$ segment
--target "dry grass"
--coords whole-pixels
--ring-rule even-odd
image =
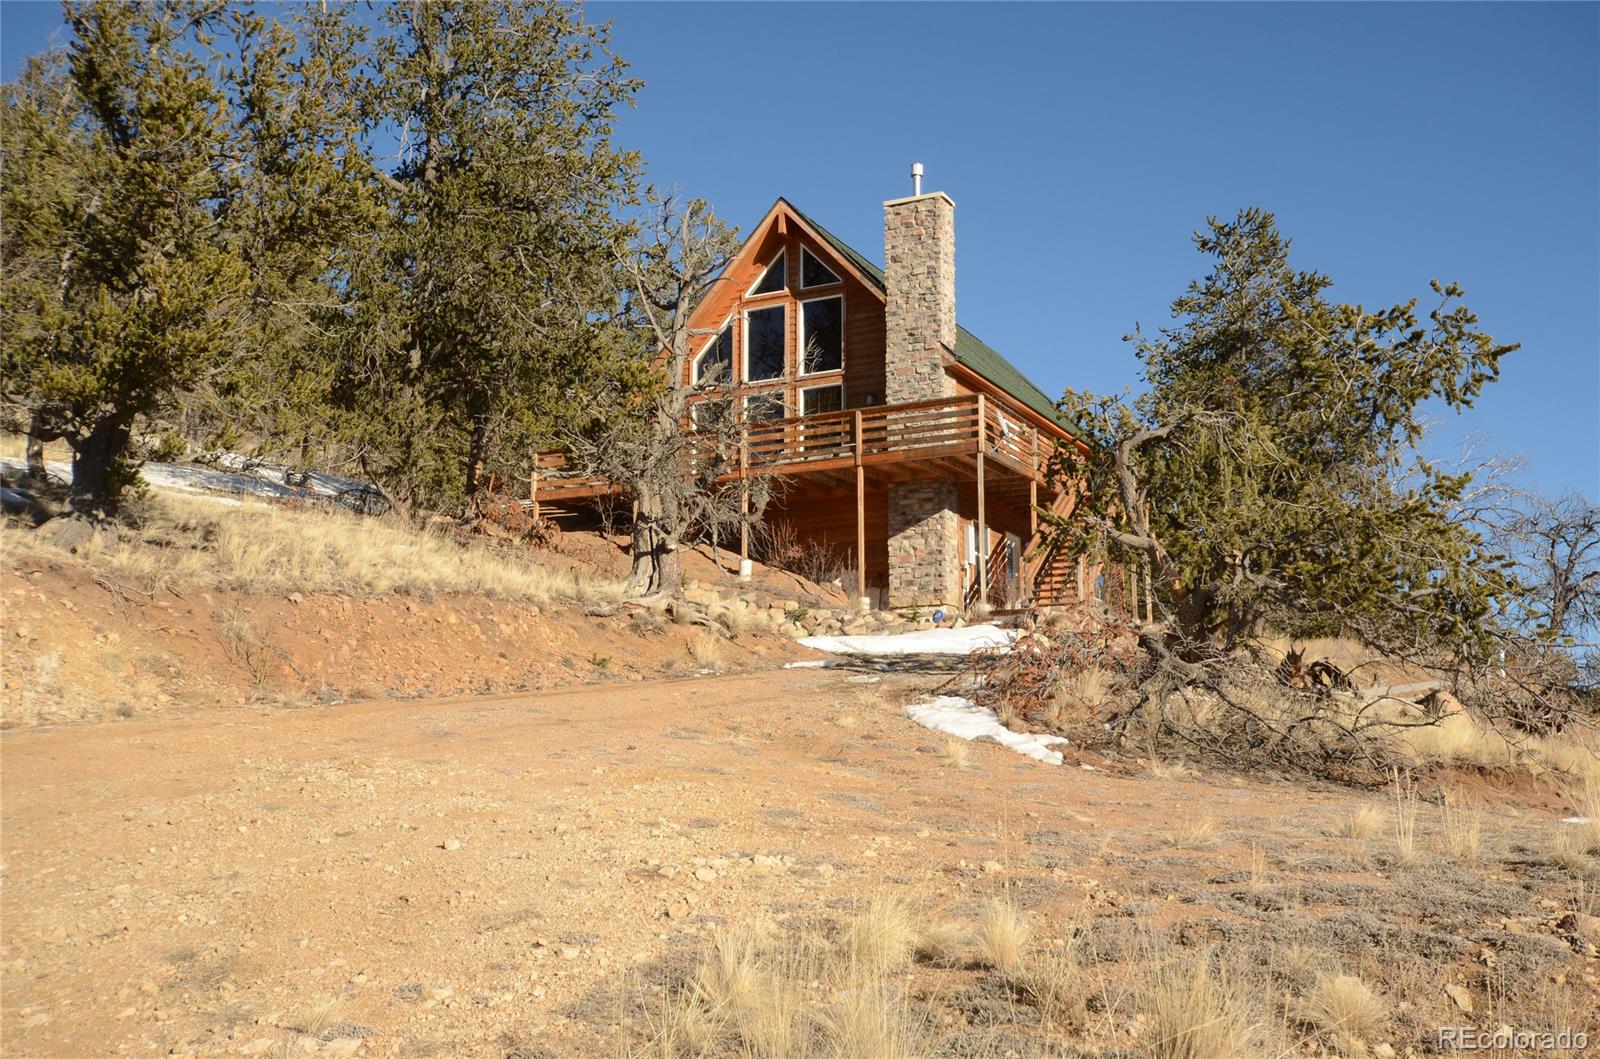
[[[1454,859],[1466,861],[1478,861],[1481,857],[1483,848],[1482,821],[1481,814],[1474,810],[1451,804],[1447,797],[1440,807],[1441,817],[1441,833],[1445,852]]]
[[[1563,778],[1583,784],[1600,785],[1600,749],[1595,745],[1600,735],[1587,726],[1543,737],[1500,730],[1484,723],[1453,702],[1435,723],[1419,724],[1423,714],[1408,707],[1388,711],[1392,719],[1409,724],[1397,730],[1399,738],[1420,764],[1463,765],[1489,769],[1512,768],[1557,781]]]
[[[886,977],[909,962],[911,935],[909,909],[897,899],[883,898],[872,902],[832,946],[813,930],[784,935],[764,923],[741,923],[718,935],[690,981],[670,993],[649,1020],[649,1038],[643,1047],[622,1051],[634,1059],[673,1059],[717,1055],[737,1056],[747,1059],[904,1059],[921,1054],[921,1033],[900,991]]]
[[[299,509],[251,502],[232,507],[222,498],[160,494],[145,501],[146,513],[137,527],[123,530],[115,540],[102,534],[72,555],[38,538],[32,531],[8,525],[0,533],[3,550],[12,555],[36,555],[73,563],[153,590],[182,584],[264,591],[334,591],[361,595],[391,593],[470,593],[538,602],[560,599],[591,601],[620,599],[623,586],[539,564],[524,555],[483,544],[463,545],[441,532],[329,509]]]
[[[264,641],[245,612],[237,608],[219,614],[217,637],[227,657],[247,672],[257,687],[264,686],[271,675],[276,661],[276,655],[271,646]]]
[[[1110,672],[1098,666],[1090,666],[1065,676],[1050,693],[1046,711],[1047,718],[1054,726],[1064,726],[1096,713],[1109,701],[1115,686],[1114,678]]]
[[[709,617],[723,627],[732,636],[742,635],[757,627],[762,622],[758,612],[742,599],[734,599],[727,602],[719,602],[711,606],[708,611]]]
[[[808,1053],[791,1053],[826,1056],[830,1059],[911,1059],[922,1054],[918,1032],[901,997],[884,982],[874,981],[841,991],[837,998],[820,1012],[819,1025],[825,1042],[819,1051]]]
[[[1080,1022],[1085,1014],[1089,990],[1078,950],[1075,945],[1067,944],[1028,957],[1008,978],[1013,990],[1038,1009],[1044,1021],[1060,1024]]]
[[[1240,991],[1201,958],[1187,963],[1169,963],[1157,969],[1149,978],[1143,995],[1146,1017],[1144,1046],[1139,1053],[1152,1059],[1238,1059],[1248,1053],[1249,1018]]]
[[[853,977],[875,977],[901,970],[911,962],[917,946],[918,939],[910,907],[901,897],[879,896],[870,900],[864,910],[844,930],[839,940],[839,958]]]
[[[703,670],[718,670],[724,667],[728,661],[723,638],[718,634],[705,629],[694,634],[689,646],[690,655],[697,668]]]
[[[1016,706],[1008,699],[998,702],[996,708],[996,719],[1004,727],[1014,731],[1019,730],[1021,718]]]
[[[1416,825],[1419,803],[1416,791],[1409,774],[1402,776],[1397,770],[1392,776],[1392,789],[1394,801],[1394,809],[1392,821],[1395,852],[1397,860],[1401,863],[1413,863],[1417,858],[1419,852],[1416,839],[1417,833]]]
[[[1009,899],[997,898],[987,906],[977,926],[974,938],[981,962],[1004,974],[1010,974],[1020,967],[1030,931],[1014,905]]]
[[[915,950],[917,957],[928,962],[944,966],[953,966],[961,961],[962,955],[973,940],[973,932],[969,925],[953,920],[944,920],[925,928],[918,937]]]
[[[1582,794],[1575,799],[1576,816],[1584,819],[1584,823],[1563,825],[1572,829],[1575,838],[1582,849],[1591,854],[1600,856],[1600,784],[1589,784],[1584,787]]]
[[[1188,822],[1177,828],[1164,832],[1161,836],[1162,842],[1170,848],[1179,849],[1200,849],[1214,847],[1220,840],[1217,822],[1211,818],[1200,818]]]
[[[1180,761],[1164,761],[1158,758],[1151,758],[1148,763],[1148,772],[1153,778],[1161,780],[1179,780],[1186,779],[1192,776],[1192,771],[1187,765]]]
[[[1336,829],[1335,834],[1340,837],[1364,843],[1372,840],[1384,830],[1385,821],[1383,812],[1374,805],[1363,805],[1356,808]]]
[[[1250,892],[1258,892],[1265,888],[1268,881],[1268,859],[1266,854],[1259,844],[1251,843],[1250,872],[1248,884]]]
[[[1590,852],[1590,844],[1580,830],[1585,825],[1569,825],[1557,823],[1548,852],[1549,861],[1575,877],[1584,878],[1600,873],[1600,859]]]
[[[968,741],[955,737],[948,737],[944,742],[940,751],[941,762],[947,767],[958,770],[964,770],[969,768],[970,762],[969,745]]]
[[[1309,993],[1293,1007],[1296,1018],[1313,1030],[1332,1039],[1345,1054],[1359,1051],[1360,1043],[1377,1039],[1383,1031],[1389,1016],[1388,1007],[1384,1000],[1361,979],[1350,975],[1321,975]]]

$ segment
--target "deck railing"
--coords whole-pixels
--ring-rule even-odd
[[[1027,477],[1042,478],[1055,445],[1051,437],[1017,415],[1006,411],[980,395],[961,396],[816,414],[748,424],[744,430],[742,452],[720,454],[733,476],[750,471],[783,474],[828,468],[983,453],[1013,472]],[[551,498],[608,488],[602,481],[568,474],[566,458],[560,453],[544,453],[537,456],[538,492]],[[716,456],[711,439],[705,440],[705,459]]]

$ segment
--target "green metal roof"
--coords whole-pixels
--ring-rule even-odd
[[[952,352],[956,361],[984,378],[1031,409],[1059,424],[1077,436],[1080,432],[1077,427],[1058,412],[1052,400],[1001,354],[958,324],[955,347]],[[831,245],[833,249],[886,292],[885,274],[881,268],[784,198],[783,201],[790,209]]]

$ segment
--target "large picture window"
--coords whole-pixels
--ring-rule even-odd
[[[843,355],[843,300],[840,296],[812,300],[801,303],[801,348],[802,352],[801,373],[806,374],[841,370]]]
[[[733,361],[732,357],[733,343],[731,326],[725,325],[721,332],[711,340],[695,361],[693,379],[695,385],[710,384],[725,384],[733,381],[732,368]]]
[[[745,316],[745,337],[746,381],[760,381],[781,378],[785,371],[786,308],[782,304],[773,307],[749,310]]]

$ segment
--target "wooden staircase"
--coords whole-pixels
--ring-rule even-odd
[[[1072,604],[1080,599],[1078,556],[1070,553],[1061,541],[1046,542],[1046,527],[1042,526],[1024,548],[1023,582],[1032,586],[1032,606],[1058,606]],[[1053,514],[1064,517],[1070,511],[1074,499],[1071,493],[1064,491],[1056,497],[1050,509]]]

